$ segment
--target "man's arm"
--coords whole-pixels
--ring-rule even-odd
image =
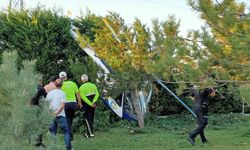
[[[82,104],[81,99],[80,92],[76,83],[74,83],[75,90],[75,94],[77,99],[77,103],[79,104],[77,104],[80,109],[82,107]]]
[[[92,103],[93,103],[92,107],[96,107],[95,103],[98,99],[99,97],[99,93],[97,89],[97,88],[96,86],[95,92],[95,96]]]
[[[86,103],[90,106],[92,106],[93,105],[91,101],[82,93],[80,93],[81,98],[83,99],[85,103]]]
[[[40,98],[43,96],[45,99],[47,95],[47,94],[43,87],[39,88],[37,88],[37,92],[36,93],[31,99],[30,104],[33,105],[38,105],[39,103]]]
[[[54,116],[56,116],[63,110],[65,106],[65,102],[61,102],[59,107],[54,113],[53,112]]]
[[[78,92],[76,92],[76,95],[78,103],[78,107],[81,108],[82,106],[80,93]]]

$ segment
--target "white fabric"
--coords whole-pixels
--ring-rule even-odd
[[[122,118],[123,116],[123,106],[119,106],[116,102],[115,100],[110,97],[109,97],[105,100],[108,100],[108,103],[110,107],[118,116]]]
[[[59,109],[61,102],[62,102],[66,103],[66,97],[65,93],[61,90],[59,89],[55,89],[51,91],[47,94],[46,101],[50,102],[49,103],[49,108],[54,112]],[[65,113],[64,109],[56,116],[61,116],[65,117]]]

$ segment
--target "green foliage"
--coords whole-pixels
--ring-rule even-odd
[[[79,61],[72,62],[70,63],[70,67],[69,67],[71,71],[77,78],[78,83],[82,83],[81,78],[80,80],[81,76],[81,75],[86,74],[88,75],[89,79],[92,83],[96,83],[96,79],[98,78],[97,73],[100,72],[101,74],[101,70],[97,64],[95,64],[91,58],[86,57],[84,58],[83,58],[81,62]]]
[[[0,125],[0,131],[1,133],[5,126],[5,123],[3,123],[6,119],[7,121],[10,116],[10,112],[9,109],[11,109],[11,104],[10,106],[9,98],[6,93],[1,87],[0,90],[0,107],[1,111],[0,120],[2,123]]]
[[[249,105],[250,103],[250,92],[249,94],[250,89],[250,85],[248,84],[240,86],[239,91],[240,91],[240,95],[243,101],[248,103]]]
[[[93,20],[90,22],[95,22],[96,26],[95,33],[96,31],[94,42],[90,37],[86,41],[86,35],[82,36],[78,42],[82,45],[87,45],[84,42],[88,41],[91,42],[91,45],[95,50],[100,58],[104,60],[110,66],[114,69],[117,74],[117,81],[121,80],[128,82],[130,87],[136,87],[141,82],[140,78],[141,79],[145,77],[146,73],[143,69],[144,64],[146,60],[146,52],[149,48],[149,42],[150,38],[147,27],[144,25],[137,19],[134,23],[133,27],[129,28],[125,25],[123,20],[118,14],[114,13],[110,13],[110,15],[107,15],[105,18],[107,22],[112,23],[111,25],[115,32],[120,33],[119,37],[122,41],[122,43],[117,42],[117,40],[112,34],[109,29],[100,18],[93,16],[87,18]],[[85,26],[80,26],[79,31],[84,30]],[[133,55],[128,54],[132,51]],[[138,45],[134,44],[135,41]],[[133,77],[130,75],[133,74]]]
[[[111,122],[112,117],[115,117],[111,115],[113,114],[112,113],[111,110],[106,110],[108,109],[104,110],[98,109],[95,111],[95,129],[101,131],[109,131],[112,126],[112,120]]]
[[[220,115],[220,117],[219,117],[215,115],[211,115],[209,119],[210,119],[210,122],[209,123],[212,127],[212,129],[217,130],[223,129],[224,128],[230,125],[230,126],[234,125],[237,126],[239,124],[243,124],[248,122],[248,118],[244,117],[243,118],[241,114],[237,114],[227,113],[229,114]]]
[[[85,36],[89,38],[89,42],[93,42],[95,39],[96,30],[101,29],[100,22],[101,17],[99,16],[95,16],[97,15],[93,14],[88,10],[86,14],[85,15],[83,14],[75,20],[74,21],[74,25],[78,28],[80,33],[85,35]]]
[[[15,69],[15,65],[14,61],[17,56],[13,51],[12,53],[4,53],[4,58],[3,63],[0,68],[0,83],[1,95],[4,96],[4,99],[0,99],[7,105],[1,105],[2,111],[0,119],[5,119],[1,121],[1,139],[4,135],[5,138],[1,140],[0,147],[3,149],[15,149],[19,148],[28,149],[33,145],[38,134],[42,133],[47,132],[48,125],[50,122],[52,117],[50,114],[49,109],[47,103],[40,107],[30,107],[29,103],[32,96],[35,92],[35,88],[39,77],[33,70],[34,62],[24,62],[24,68],[17,75],[17,70]],[[30,139],[30,143],[28,143]]]
[[[229,84],[218,88],[218,92],[216,96],[212,98],[209,98],[209,111],[213,113],[223,113],[240,112],[242,107],[241,104],[242,103],[240,95],[238,88],[239,86],[235,84]]]
[[[70,70],[69,65],[71,61],[75,61],[78,57],[78,61],[82,60],[82,56],[84,56],[84,54],[70,34],[70,22],[69,18],[62,16],[59,11],[55,12],[38,7],[33,10],[26,10],[18,12],[17,11],[1,12],[0,16],[1,24],[5,30],[1,30],[0,34],[1,46],[1,50],[16,50],[17,54],[16,65],[19,70],[23,68],[23,60],[36,60],[35,65],[35,70],[44,75],[47,80],[51,75],[57,76],[60,71],[65,70],[71,78],[73,75]]]
[[[250,79],[249,74],[250,73],[249,66],[250,61],[249,60],[250,56],[249,45],[250,25],[249,14],[245,13],[246,8],[246,4],[238,2],[234,0],[213,1],[209,0],[202,0],[198,1],[190,0],[189,1],[190,6],[201,14],[201,18],[207,23],[207,27],[204,27],[202,31],[199,36],[202,43],[207,52],[210,52],[212,55],[208,57],[209,67],[210,72],[215,73],[217,79],[237,80],[241,80],[245,81]],[[206,30],[209,26],[210,31]]]
[[[152,98],[149,104],[149,108],[150,112],[160,116],[175,114],[177,114],[183,112],[184,108],[174,97],[163,88],[160,85],[156,84],[157,88],[157,91],[153,91],[156,93],[152,95]],[[171,90],[174,92],[175,90],[173,85],[169,84],[165,85]]]

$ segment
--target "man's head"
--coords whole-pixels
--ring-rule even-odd
[[[59,73],[59,78],[63,79],[61,80],[66,80],[67,79],[67,75],[66,72],[63,71]]]
[[[55,80],[55,83],[54,83],[57,88],[61,88],[63,84],[63,80],[60,78],[59,78]]]
[[[49,81],[52,82],[56,82],[54,81],[58,78],[54,76],[50,76]]]
[[[87,75],[85,74],[84,73],[81,77],[81,81],[84,83],[88,81],[89,79]]]

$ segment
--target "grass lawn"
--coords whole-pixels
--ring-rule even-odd
[[[239,114],[231,114],[227,115],[215,115],[211,116],[210,123],[205,132],[208,139],[210,143],[202,144],[199,137],[196,138],[196,145],[192,146],[186,139],[187,135],[191,130],[195,128],[195,120],[191,120],[191,116],[178,116],[155,120],[154,123],[150,123],[145,129],[127,128],[121,128],[119,127],[113,128],[108,132],[96,131],[96,137],[89,139],[86,138],[81,135],[75,135],[75,139],[72,143],[75,150],[143,150],[181,150],[185,149],[210,150],[250,150],[250,116],[243,116]]]

